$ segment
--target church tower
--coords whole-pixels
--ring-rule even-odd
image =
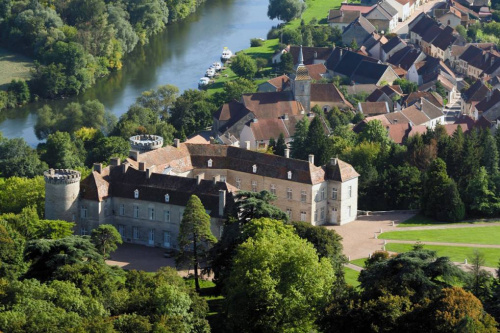
[[[306,111],[310,111],[310,102],[311,82],[311,78],[305,65],[304,66],[304,61],[302,49],[302,46],[300,46],[299,56],[297,65],[295,69],[295,75],[293,79],[293,92],[295,100],[300,102],[302,104]]]

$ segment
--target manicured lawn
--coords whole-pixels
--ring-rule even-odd
[[[263,45],[262,46],[254,47],[250,47],[242,51],[245,53],[249,55],[254,59],[259,58],[264,58],[270,61],[273,55],[276,51],[278,47],[279,41],[280,40],[276,38],[276,39],[267,40],[263,41]]]
[[[350,263],[357,266],[362,267],[364,268],[365,266],[365,262],[367,258],[359,258],[361,259],[357,259],[350,261]]]
[[[397,227],[413,227],[424,226],[437,225],[448,224],[452,225],[461,224],[488,223],[500,222],[500,221],[495,221],[473,220],[454,223],[438,221],[431,218],[425,216],[420,213],[398,224]]]
[[[346,267],[344,267],[345,277],[346,283],[354,287],[357,287],[359,284],[358,280],[359,272],[350,268]]]
[[[317,19],[318,23],[326,24],[328,15],[330,9],[334,9],[339,8],[342,2],[341,0],[306,0],[307,7],[301,18],[289,22],[288,26],[295,28],[300,25],[301,19],[304,19],[305,23],[309,23],[313,18]]]
[[[213,94],[217,92],[222,92],[223,90],[224,84],[225,82],[234,80],[239,77],[231,70],[229,66],[227,66],[227,68],[221,71],[219,77],[215,79],[215,83],[209,85],[207,89],[207,91],[209,95]]]
[[[437,252],[438,256],[444,256],[449,257],[451,261],[458,262],[463,262],[467,257],[469,264],[471,259],[474,249],[470,247],[450,246],[428,245],[424,245],[424,249],[433,250]],[[478,248],[479,252],[483,253],[485,257],[485,266],[497,268],[499,264],[500,254],[500,249],[492,248]],[[388,243],[386,246],[386,250],[399,253],[410,251],[413,247],[413,244],[408,244]]]
[[[22,79],[27,80],[31,78],[30,69],[33,65],[33,63],[31,59],[21,55],[13,53],[5,49],[0,48],[0,89],[5,89],[8,83],[10,83],[12,79]]]
[[[481,244],[494,245],[500,245],[500,226],[491,226],[486,227],[468,228],[445,229],[423,230],[401,231],[396,231],[383,233],[377,238],[381,239],[404,240],[436,242],[459,243]]]

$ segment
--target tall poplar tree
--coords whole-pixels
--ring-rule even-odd
[[[307,153],[305,149],[305,145],[308,134],[309,127],[310,123],[308,118],[305,115],[304,118],[297,122],[295,129],[295,132],[293,136],[293,140],[291,143],[292,157],[298,159],[307,159]]]
[[[285,150],[287,147],[283,133],[280,133],[280,134],[276,143],[275,150],[274,154],[275,153],[277,155],[284,156],[285,154]]]
[[[201,201],[196,195],[192,195],[189,200],[186,206],[181,223],[178,237],[179,253],[177,257],[176,263],[188,262],[193,265],[194,271],[196,291],[200,292],[199,278],[198,271],[200,262],[206,259],[209,250],[217,240],[210,230],[210,217],[207,213]]]

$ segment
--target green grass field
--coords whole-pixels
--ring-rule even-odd
[[[464,259],[468,258],[469,264],[471,259],[474,249],[470,247],[450,246],[428,245],[424,245],[424,249],[433,250],[437,252],[438,256],[444,256],[449,257],[451,261],[458,262],[464,262]],[[500,249],[492,248],[478,248],[478,251],[484,254],[485,258],[485,265],[489,267],[497,268],[499,265],[500,253]],[[386,246],[386,250],[393,252],[401,253],[410,251],[413,247],[413,244],[408,244],[388,243]]]
[[[263,41],[263,45],[262,46],[254,47],[250,47],[242,51],[245,53],[249,55],[254,59],[259,58],[264,58],[268,60],[270,62],[273,55],[277,50],[279,42],[279,39],[275,38],[277,39],[272,39]]]
[[[500,245],[500,226],[489,226],[487,227],[467,228],[445,229],[422,230],[402,231],[396,231],[383,233],[378,237],[379,239],[398,240],[423,241],[432,242],[461,243],[495,245]]]
[[[334,9],[339,8],[342,2],[341,0],[306,0],[306,9],[300,18],[292,21],[287,24],[289,27],[294,28],[299,26],[302,18],[306,24],[310,22],[313,18],[317,19],[318,23],[322,23],[326,24],[328,22],[326,21],[330,9]]]
[[[14,79],[22,79],[27,80],[31,77],[30,69],[33,65],[32,60],[24,56],[17,54],[11,52],[5,49],[0,48],[0,89],[5,89],[8,84]]]
[[[412,227],[425,226],[438,225],[451,224],[449,225],[464,224],[487,223],[500,222],[500,221],[496,221],[474,220],[454,223],[438,221],[420,214],[418,214],[398,224],[397,227]]]
[[[361,259],[357,259],[350,261],[350,263],[357,266],[362,267],[364,268],[365,266],[365,262],[367,258],[359,258]]]
[[[346,283],[354,287],[360,286],[359,285],[358,279],[359,273],[359,272],[350,268],[346,267],[344,267],[345,277]]]

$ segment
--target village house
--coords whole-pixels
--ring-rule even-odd
[[[344,30],[342,34],[342,42],[346,45],[350,45],[354,40],[358,46],[362,45],[376,30],[374,26],[365,18],[361,16],[355,20],[348,25]]]
[[[373,33],[364,43],[361,47],[360,49],[365,51],[368,55],[369,56],[375,59],[380,60],[382,59],[382,48],[388,41],[386,37],[382,35],[376,34],[378,33]]]
[[[408,45],[392,54],[386,61],[391,64],[399,67],[407,71],[415,64],[424,60],[426,57],[425,53],[416,48],[412,45]]]
[[[476,118],[474,115],[475,111],[475,106],[480,102],[487,97],[488,93],[490,93],[490,89],[480,80],[478,80],[467,89],[461,93],[461,114],[467,115],[471,117]]]
[[[370,116],[374,116],[383,114],[391,112],[388,104],[385,100],[380,102],[362,102],[358,103],[358,111],[364,115],[366,117]]]
[[[342,32],[350,24],[355,20],[361,16],[361,12],[356,10],[347,10],[343,9],[335,10],[333,9],[329,11],[327,20],[330,27],[335,28],[339,28]]]
[[[384,62],[386,62],[388,58],[390,58],[393,54],[402,49],[406,47],[408,45],[398,36],[394,36],[396,37],[391,38],[386,44],[382,46],[382,55],[380,60]]]
[[[476,104],[473,113],[473,117],[476,121],[482,117],[486,118],[490,122],[494,122],[500,119],[500,90],[494,89],[493,91],[489,91],[484,99],[480,102]]]
[[[410,0],[387,0],[387,3],[392,7],[398,11],[398,17],[400,21],[405,21],[410,17],[412,12],[410,7],[412,6],[410,2]]]
[[[315,166],[313,154],[305,161],[261,153],[236,147],[220,145],[181,144],[177,139],[175,145],[163,147],[155,145],[150,151],[139,152],[132,150],[129,158],[122,162],[118,159],[112,159],[110,165],[104,168],[101,164],[95,164],[93,172],[82,181],[79,171],[52,169],[44,173],[46,186],[45,213],[47,219],[60,219],[76,222],[76,233],[87,235],[101,224],[111,224],[115,226],[125,242],[174,249],[178,248],[177,239],[184,210],[191,195],[198,195],[211,219],[211,231],[219,239],[223,233],[223,224],[234,204],[234,196],[239,190],[257,192],[265,189],[276,195],[277,199],[274,204],[288,214],[290,219],[304,221],[313,225],[332,224],[340,225],[354,221],[357,214],[358,173],[350,165],[334,157],[326,166]],[[152,136],[140,136],[133,139],[144,148],[151,144]],[[154,141],[162,141],[160,137],[154,136]]]
[[[397,85],[390,86],[386,85],[376,89],[366,98],[366,102],[385,102],[389,105],[390,112],[402,109],[400,103],[402,99],[403,95],[401,88]]]
[[[378,4],[369,12],[364,15],[367,20],[377,29],[377,31],[388,33],[392,31],[396,26],[398,22],[399,15],[397,10],[393,7],[386,1],[383,1]]]
[[[449,26],[453,28],[455,28],[463,23],[462,20],[462,13],[456,8],[452,6],[447,6],[447,7],[440,9],[434,9],[434,16],[438,22],[439,22],[444,26]]]

